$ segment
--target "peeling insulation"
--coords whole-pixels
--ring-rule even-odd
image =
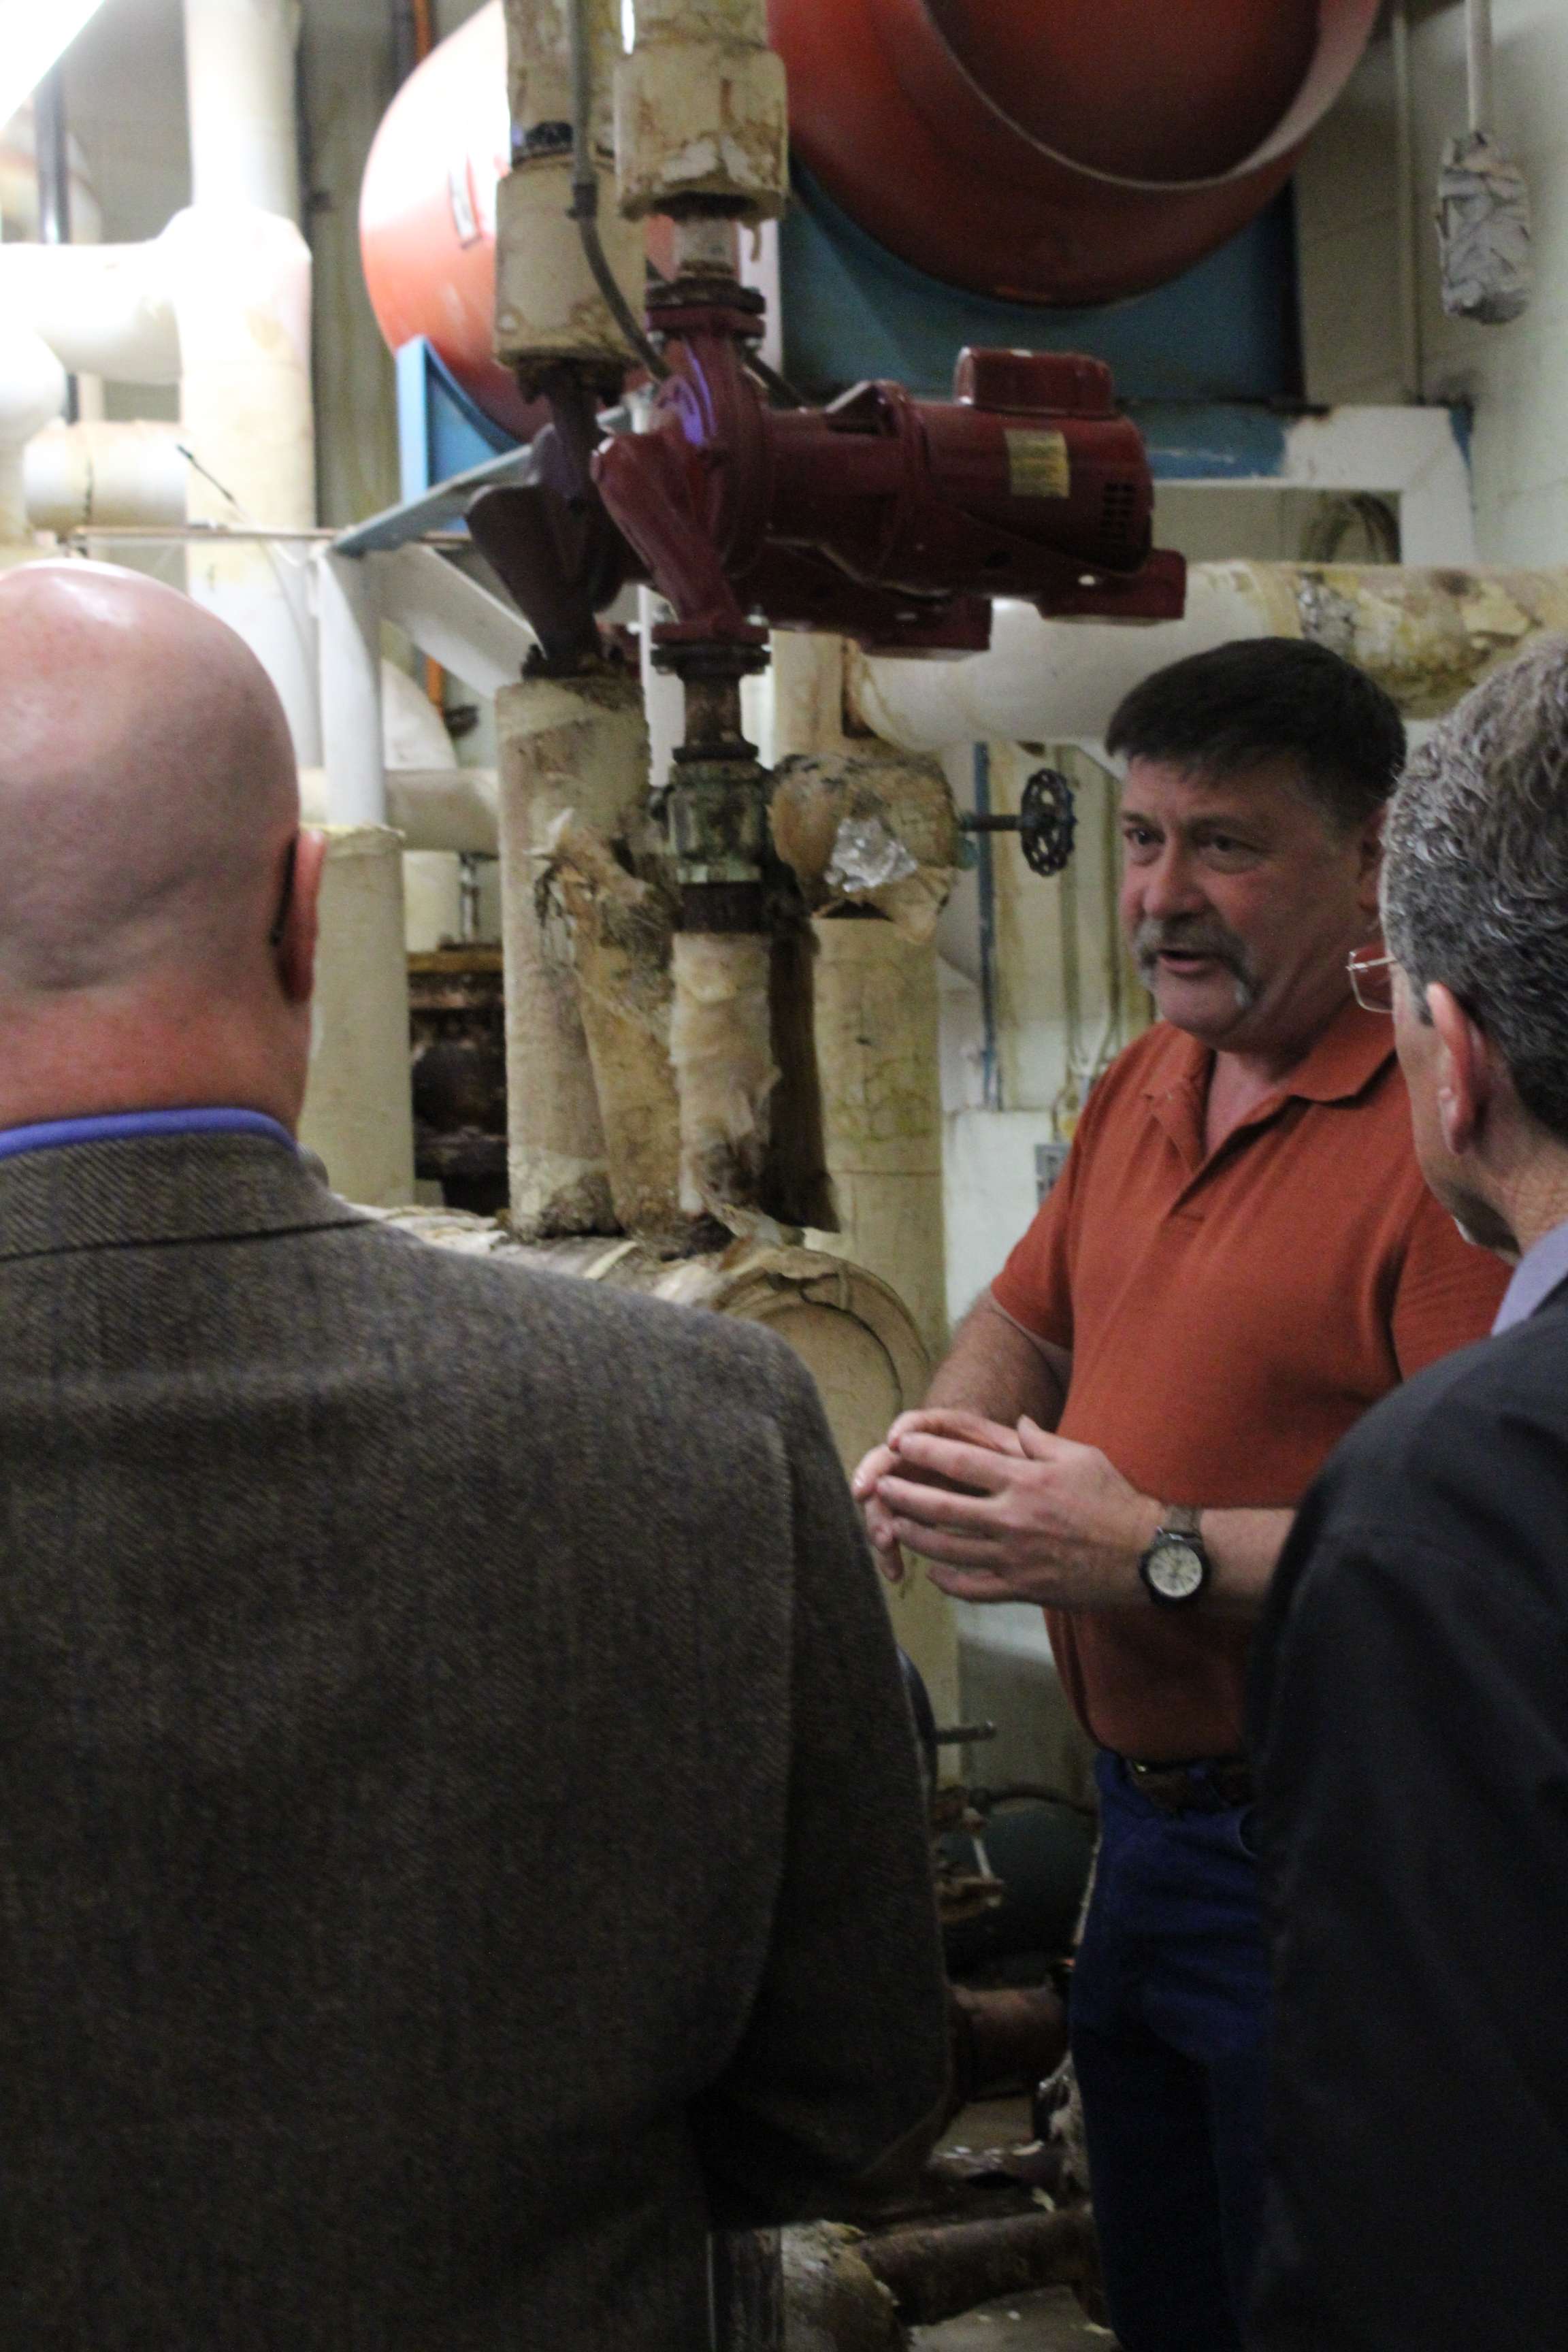
[[[794,872],[813,911],[836,904],[866,907],[884,916],[907,939],[919,944],[931,939],[958,868],[961,840],[957,812],[941,763],[933,757],[895,753],[847,754],[825,752],[791,755],[779,762],[769,814],[776,853]]]
[[[782,214],[788,196],[787,94],[784,64],[767,45],[767,15],[761,0],[644,0],[636,12],[636,49],[616,66],[615,82],[616,144],[620,206],[630,219],[697,197],[721,201],[732,215],[752,221]]]
[[[605,840],[568,813],[553,829],[548,889],[560,902],[570,925],[578,1003],[597,1098],[616,1222],[629,1234],[671,1238],[685,1227],[679,1199],[680,1150],[679,1113],[669,1049],[673,989],[670,964],[674,903],[652,885],[625,870]]]
[[[680,1103],[680,1206],[690,1214],[758,1205],[766,1156],[770,1100],[779,1075],[773,1055],[770,994],[771,940],[761,936],[679,932],[675,937],[673,957],[674,1003],[669,1046]]]
[[[902,938],[892,925],[874,919],[830,916],[817,919],[816,1035],[822,1083],[827,1163],[849,1253],[900,1290],[934,1354],[942,1352],[946,1334],[942,1192],[942,1118],[937,1060],[930,1046],[938,1018],[935,951]]]
[[[1377,679],[1409,719],[1438,718],[1492,669],[1510,659],[1537,634],[1568,632],[1568,575],[1553,572],[1473,568],[1435,569],[1331,566],[1290,568],[1303,637],[1330,647]]]
[[[614,1223],[607,1147],[573,964],[571,927],[544,887],[556,827],[568,816],[609,840],[637,827],[646,792],[648,751],[640,696],[634,677],[607,667],[591,677],[568,681],[528,680],[503,689],[497,698],[509,1112],[509,1171],[512,1222],[522,1237],[606,1231]]]

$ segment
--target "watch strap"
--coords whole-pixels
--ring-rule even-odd
[[[1201,1520],[1201,1508],[1178,1505],[1162,1506],[1162,1514],[1157,1535],[1171,1534],[1194,1540],[1202,1549]]]

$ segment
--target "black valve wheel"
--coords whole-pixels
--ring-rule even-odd
[[[1063,872],[1070,860],[1075,844],[1078,823],[1074,791],[1067,777],[1058,770],[1045,766],[1030,774],[1022,791],[1018,824],[1020,846],[1030,870],[1044,877]]]

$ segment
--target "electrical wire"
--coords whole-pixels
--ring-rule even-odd
[[[592,128],[593,97],[592,61],[585,0],[571,0],[570,16],[573,118],[572,218],[576,221],[583,250],[596,286],[627,343],[656,380],[665,381],[671,372],[630,307],[608,263],[598,229],[599,185]]]

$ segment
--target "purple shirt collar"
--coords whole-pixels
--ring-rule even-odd
[[[1524,1255],[1511,1278],[1492,1328],[1495,1336],[1528,1318],[1568,1276],[1568,1221],[1549,1231]]]
[[[36,1150],[131,1139],[184,1134],[236,1133],[256,1135],[284,1145],[291,1152],[298,1150],[294,1140],[279,1122],[253,1110],[214,1107],[153,1110],[63,1119],[0,1129],[0,1160]]]

